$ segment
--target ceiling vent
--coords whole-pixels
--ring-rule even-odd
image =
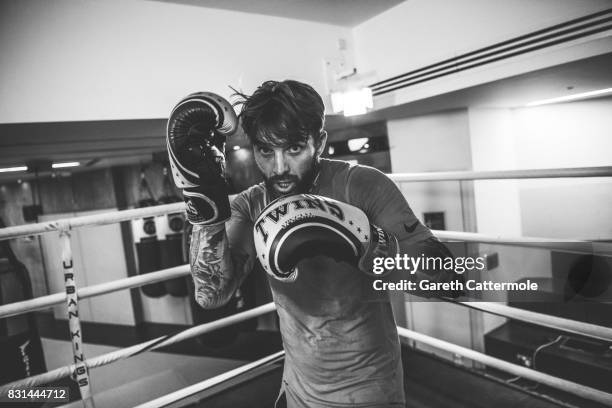
[[[520,55],[586,37],[612,29],[612,8],[603,11],[559,24],[508,40],[430,65],[369,85],[374,96],[382,95],[397,90],[473,68],[478,67]]]

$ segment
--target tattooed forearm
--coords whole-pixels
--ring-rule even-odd
[[[228,242],[225,230],[225,226],[223,224],[216,226],[194,226],[191,238],[190,253],[190,261],[191,271],[195,287],[195,297],[198,304],[204,308],[213,308],[222,306],[229,300],[238,286],[239,280],[235,273],[229,253]]]

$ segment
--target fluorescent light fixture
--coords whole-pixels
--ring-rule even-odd
[[[525,105],[528,107],[539,106],[541,105],[557,103],[589,98],[591,97],[600,96],[608,94],[612,94],[612,88],[603,89],[576,94],[553,98],[530,102]]]
[[[348,147],[351,152],[355,152],[361,150],[368,141],[370,139],[366,138],[357,138],[353,139],[350,139],[347,141]]]
[[[14,167],[0,168],[0,173],[10,172],[14,172],[27,171],[29,167],[25,166],[16,166]]]
[[[363,89],[354,90],[340,93],[340,92],[331,94],[332,106],[332,110],[336,113],[343,112],[344,116],[352,116],[366,113],[368,108],[369,109],[373,108],[373,98],[371,88],[361,88]]]
[[[52,168],[57,169],[55,168],[60,168],[75,167],[80,165],[80,162],[62,162],[58,163],[54,163],[52,164]]]

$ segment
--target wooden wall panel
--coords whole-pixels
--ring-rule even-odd
[[[40,203],[43,209],[43,214],[50,214],[70,212],[76,207],[72,187],[72,177],[58,177],[52,178],[50,177],[39,180],[38,184],[40,193]]]
[[[87,211],[108,208],[112,208],[116,207],[116,202],[110,169],[102,169],[89,172],[74,174],[72,182],[72,189],[74,200],[74,211]]]
[[[141,197],[139,193],[140,187],[141,172],[144,171],[145,177],[147,181],[155,199],[159,199],[164,193],[163,183],[164,185],[163,166],[161,163],[149,163],[142,166],[137,165],[129,166],[124,166],[117,168],[120,173],[124,183],[127,207],[136,207]],[[174,183],[171,179],[170,188],[170,192],[182,199],[181,191],[174,187]]]
[[[7,226],[21,225],[25,223],[23,216],[23,207],[34,203],[41,204],[43,209],[43,214],[69,213],[76,211],[91,210],[116,207],[115,198],[109,169],[103,169],[89,172],[76,173],[70,176],[47,177],[36,180],[25,181],[21,183],[14,182],[3,184],[0,188],[0,215]],[[11,240],[11,245],[19,260],[25,264],[30,273],[33,288],[34,296],[41,296],[49,293],[39,236],[30,236]]]

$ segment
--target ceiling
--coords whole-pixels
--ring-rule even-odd
[[[118,165],[151,162],[153,152],[164,152],[166,118],[130,120],[42,123],[0,124],[0,167],[17,166],[29,161],[42,159],[53,162],[78,160],[82,163],[81,167],[70,169],[70,171],[81,171]],[[384,120],[395,119],[446,110],[474,107],[522,107],[528,102],[562,95],[612,87],[612,53],[561,65],[401,105],[372,112],[358,117],[327,116],[326,127],[333,138],[334,130]],[[13,180],[34,176],[21,173],[0,173],[0,181]],[[232,136],[231,145],[243,145],[246,141],[244,135]]]
[[[528,102],[601,89],[612,88],[612,52],[602,55],[530,72],[525,74],[515,76],[416,101],[371,112],[365,115],[349,118],[335,117],[328,121],[328,125],[337,126],[357,125],[378,120],[387,120],[426,114],[433,112],[471,107],[504,108],[513,108],[524,107]]]
[[[247,13],[273,16],[324,23],[341,26],[352,27],[365,21],[404,1],[405,0],[151,0],[156,1],[209,8],[237,11]]]

